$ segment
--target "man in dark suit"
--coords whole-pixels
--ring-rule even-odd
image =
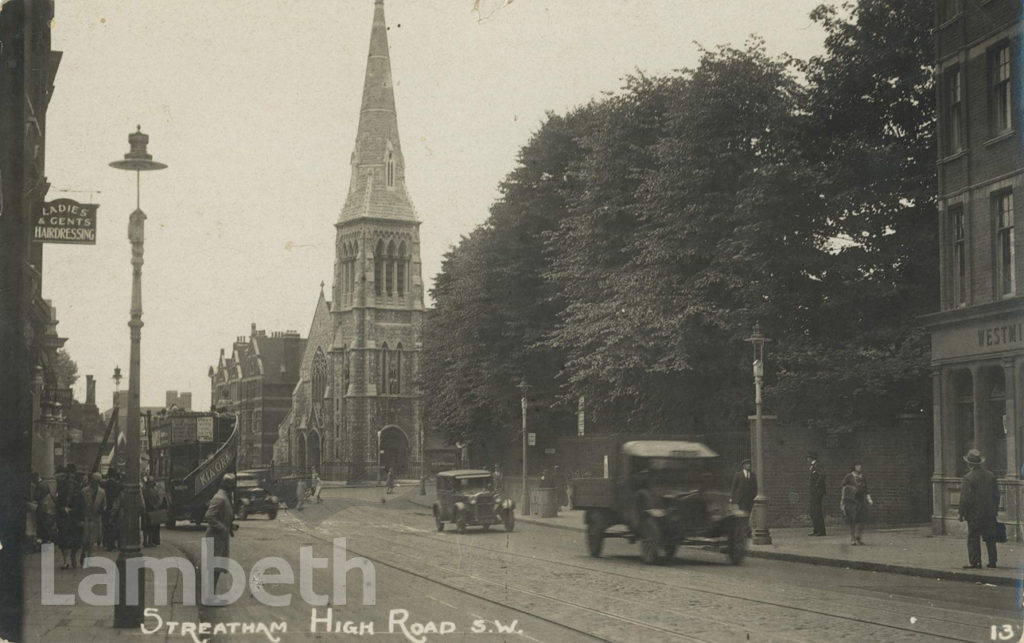
[[[750,459],[744,459],[741,463],[741,470],[734,474],[731,487],[729,502],[738,506],[740,510],[750,513],[752,509],[757,492],[757,484],[756,477],[751,470],[751,463]],[[746,519],[747,523],[747,535],[750,536],[749,515]]]
[[[824,521],[823,506],[826,489],[825,475],[817,463],[818,456],[816,452],[810,451],[807,456],[809,467],[809,482],[810,504],[809,511],[813,526],[813,531],[808,535],[815,536],[826,536]]]
[[[986,544],[989,568],[995,568],[997,560],[996,542],[997,538],[997,515],[999,503],[999,491],[994,475],[983,466],[985,459],[977,449],[971,449],[964,458],[969,467],[969,472],[962,478],[959,508],[959,520],[968,522],[967,544],[969,563],[965,568],[981,568],[981,555],[979,538],[984,540]]]
[[[734,474],[731,487],[729,503],[737,505],[742,511],[750,512],[757,494],[757,482],[756,477],[751,470],[751,459],[744,459],[741,464],[741,470]]]

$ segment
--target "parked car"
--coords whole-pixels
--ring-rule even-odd
[[[481,525],[486,531],[491,524],[502,523],[506,531],[513,532],[515,521],[515,503],[500,491],[495,489],[491,472],[484,470],[461,469],[441,472],[436,474],[437,491],[437,501],[432,505],[437,531],[443,531],[445,522],[454,522],[459,533],[465,533],[467,526]]]
[[[266,514],[271,521],[277,517],[279,502],[278,498],[262,487],[256,474],[238,473],[237,478],[237,484],[234,494],[234,511],[237,518],[243,520],[254,514]]]
[[[714,451],[701,443],[680,441],[642,440],[624,442],[619,450],[616,470],[610,478],[583,478],[574,481],[573,508],[585,510],[584,519],[587,526],[587,547],[591,556],[600,556],[605,538],[626,538],[630,543],[641,542],[641,558],[648,564],[656,563],[662,551],[667,558],[673,556],[680,545],[714,546],[726,553],[733,564],[741,563],[745,555],[749,515],[728,504],[728,493],[714,489],[714,459],[718,457]],[[615,525],[625,525],[625,530],[611,530]]]
[[[257,468],[237,472],[239,476],[246,475],[251,476],[258,480],[259,485],[277,498],[279,502],[283,503],[290,509],[295,508],[298,502],[298,484],[300,480],[305,480],[306,490],[310,489],[311,481],[310,476],[288,475],[280,478],[276,476],[273,468]]]

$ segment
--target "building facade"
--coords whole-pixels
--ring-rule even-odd
[[[1001,486],[1000,520],[1006,522],[1011,538],[1021,539],[1022,427],[1024,423],[1024,266],[1020,236],[1014,229],[1024,201],[1024,116],[1021,109],[1021,2],[1013,0],[938,0],[937,5],[936,43],[938,168],[941,310],[925,319],[932,338],[933,410],[934,421],[933,528],[937,534],[963,529],[957,520],[960,478],[967,469],[962,457],[971,447],[980,449]]]
[[[399,475],[419,475],[422,437],[421,400],[417,386],[424,310],[420,259],[419,222],[405,186],[405,165],[398,129],[383,1],[376,0],[355,146],[351,156],[351,175],[348,193],[336,229],[335,275],[330,304],[321,297],[313,327],[329,313],[328,337],[321,342],[309,342],[304,363],[310,366],[293,397],[292,413],[281,427],[282,454],[291,453],[291,465],[303,468],[321,467],[331,478],[358,479],[387,468]]]
[[[299,377],[299,364],[306,344],[297,331],[273,332],[269,335],[252,324],[250,337],[239,336],[233,344],[229,357],[222,348],[217,365],[208,371],[211,382],[211,401],[213,408],[238,413],[239,448],[237,461],[239,468],[269,467],[273,459],[278,426],[287,414],[291,404],[291,394]]]

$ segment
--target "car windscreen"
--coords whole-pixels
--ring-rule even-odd
[[[643,465],[652,486],[694,489],[708,488],[713,481],[713,475],[709,459],[699,458],[647,458]]]
[[[457,488],[462,491],[478,491],[488,489],[490,488],[490,477],[481,477],[479,478],[463,478],[456,480]]]

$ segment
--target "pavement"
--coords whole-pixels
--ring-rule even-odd
[[[26,555],[23,562],[24,583],[23,642],[28,643],[39,641],[53,642],[70,641],[105,641],[126,638],[144,639],[148,643],[189,640],[177,632],[172,637],[166,624],[171,621],[182,623],[198,623],[202,621],[197,605],[183,605],[182,598],[181,576],[176,572],[169,573],[167,605],[158,606],[159,614],[165,625],[153,634],[144,634],[140,628],[113,628],[114,607],[90,605],[81,599],[80,591],[82,580],[88,578],[99,579],[104,571],[99,568],[61,569],[62,559],[59,549],[53,552],[52,588],[45,592],[48,596],[73,595],[74,605],[43,605],[44,593],[43,581],[49,573],[43,567],[49,565],[45,552]],[[160,545],[142,549],[143,555],[156,558],[179,557],[186,558],[184,552],[165,541]],[[154,607],[154,590],[153,573],[145,572],[145,607]],[[119,553],[96,548],[92,556],[104,558],[112,565]],[[153,628],[157,621],[151,618],[143,620],[143,626]],[[102,585],[92,588],[96,594],[103,594],[106,588]]]
[[[752,557],[956,581],[1006,586],[1024,587],[1024,543],[1012,542],[998,544],[999,568],[962,569],[967,560],[965,537],[932,534],[930,525],[866,528],[863,535],[864,546],[851,546],[848,527],[836,522],[826,526],[827,535],[823,537],[808,536],[809,527],[771,528],[772,543],[768,545],[748,544],[747,555]],[[516,521],[548,527],[585,532],[583,510],[563,510],[556,517],[546,518],[516,514]],[[411,503],[431,508],[436,499],[433,487],[428,485],[426,495],[419,495],[417,489],[403,494]]]

